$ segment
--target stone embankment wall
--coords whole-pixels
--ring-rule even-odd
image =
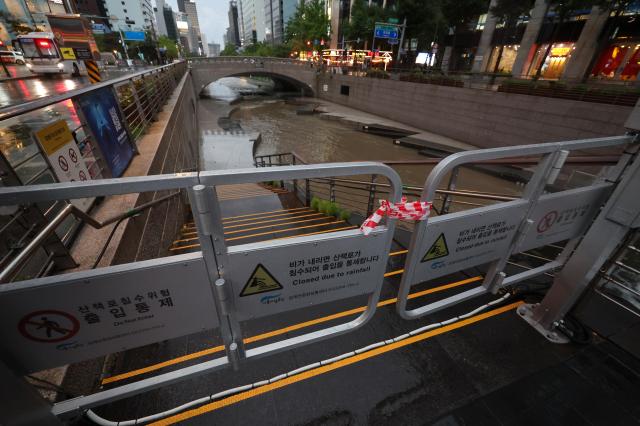
[[[317,96],[323,99],[400,122],[482,148],[486,148],[618,135],[625,134],[624,124],[633,107],[498,92],[486,90],[454,87],[340,75],[324,75],[319,78]]]

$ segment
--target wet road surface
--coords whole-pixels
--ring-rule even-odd
[[[23,103],[29,101],[49,96],[63,94],[68,91],[91,85],[87,76],[73,77],[66,75],[58,75],[31,77],[18,80],[0,81],[0,108]],[[108,69],[102,71],[103,81],[127,75],[138,70],[116,69]]]

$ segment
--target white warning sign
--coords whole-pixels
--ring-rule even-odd
[[[522,252],[530,249],[576,237],[584,233],[598,212],[613,188],[612,184],[602,184],[595,186],[580,188],[544,195],[540,198],[534,210],[531,214],[533,225],[525,237],[521,247]]]
[[[420,248],[420,253],[418,258],[414,276],[410,278],[412,284],[421,282],[463,270],[467,268],[480,265],[499,258],[505,253],[513,238],[526,210],[527,203],[523,201],[513,201],[472,211],[458,212],[429,219],[423,239],[415,246]]]
[[[240,320],[256,318],[355,296],[373,293],[382,283],[388,254],[385,249],[387,236],[385,231],[379,230],[365,236],[360,233],[340,236],[320,236],[312,241],[293,243],[289,240],[229,247],[229,267],[227,272],[233,287],[235,306]]]
[[[0,351],[27,371],[31,372],[93,358],[103,355],[217,327],[218,322],[210,284],[200,253],[171,257],[171,262],[148,261],[68,274],[62,277],[56,276],[0,286]]]
[[[47,156],[52,169],[60,182],[84,181],[91,180],[90,175],[79,149],[65,120],[60,120],[43,128],[35,133],[36,137]],[[85,211],[87,210],[93,199],[83,199],[71,200],[73,204]]]

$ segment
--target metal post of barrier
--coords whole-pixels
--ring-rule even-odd
[[[501,286],[505,277],[503,271],[510,256],[517,251],[520,244],[529,231],[533,223],[530,217],[547,185],[552,183],[549,178],[555,170],[560,171],[569,151],[555,151],[544,155],[530,180],[525,187],[521,198],[528,202],[527,208],[505,254],[499,259],[492,262],[488,269],[483,282],[483,286],[488,292],[495,293]]]
[[[555,342],[559,341],[555,330],[559,323],[584,293],[604,264],[615,252],[623,241],[629,230],[640,227],[640,200],[637,196],[640,192],[640,163],[637,159],[628,166],[633,155],[637,156],[638,148],[637,144],[626,151],[618,167],[614,168],[606,178],[615,181],[622,179],[594,222],[563,268],[556,276],[551,288],[539,305],[524,305],[518,309],[518,313],[529,323],[549,340]],[[636,135],[636,143],[640,142],[640,138]]]
[[[305,205],[306,207],[310,207],[311,201],[310,179],[306,178],[308,179],[305,179]]]
[[[224,242],[224,236],[222,232],[221,217],[219,212],[216,192],[214,188],[201,185],[197,185],[189,190],[189,198],[194,210],[194,217],[197,227],[201,248],[214,294],[219,314],[220,325],[227,356],[234,369],[239,369],[239,360],[244,358],[244,349],[241,330],[234,314],[233,300],[229,294],[230,290],[228,282],[223,278],[227,252]]]
[[[138,95],[136,87],[133,80],[129,80],[129,84],[132,95],[133,98],[140,118],[140,124],[142,128],[146,127],[147,120]]]
[[[293,193],[296,198],[298,197],[298,181],[297,179],[293,179]],[[291,165],[296,165],[296,157],[295,155],[291,155]]]
[[[335,186],[335,181],[332,179],[330,179],[329,184],[329,194],[330,202],[334,202],[336,201]]]
[[[452,170],[447,188],[450,192],[456,189],[459,172],[459,168],[457,167]],[[452,197],[448,192],[444,197],[443,200],[440,213],[442,215],[447,214],[451,205]]]
[[[371,184],[369,187],[369,193],[367,205],[367,209],[366,216],[368,217],[372,215],[375,208],[374,203],[375,203],[376,191],[376,185],[375,183],[376,179],[376,175],[372,175],[371,180]]]

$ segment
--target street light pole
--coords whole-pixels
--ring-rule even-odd
[[[399,66],[402,47],[404,40],[405,33],[407,20],[405,16],[402,26],[402,31],[399,46],[398,44],[397,62],[397,66],[398,64]]]

